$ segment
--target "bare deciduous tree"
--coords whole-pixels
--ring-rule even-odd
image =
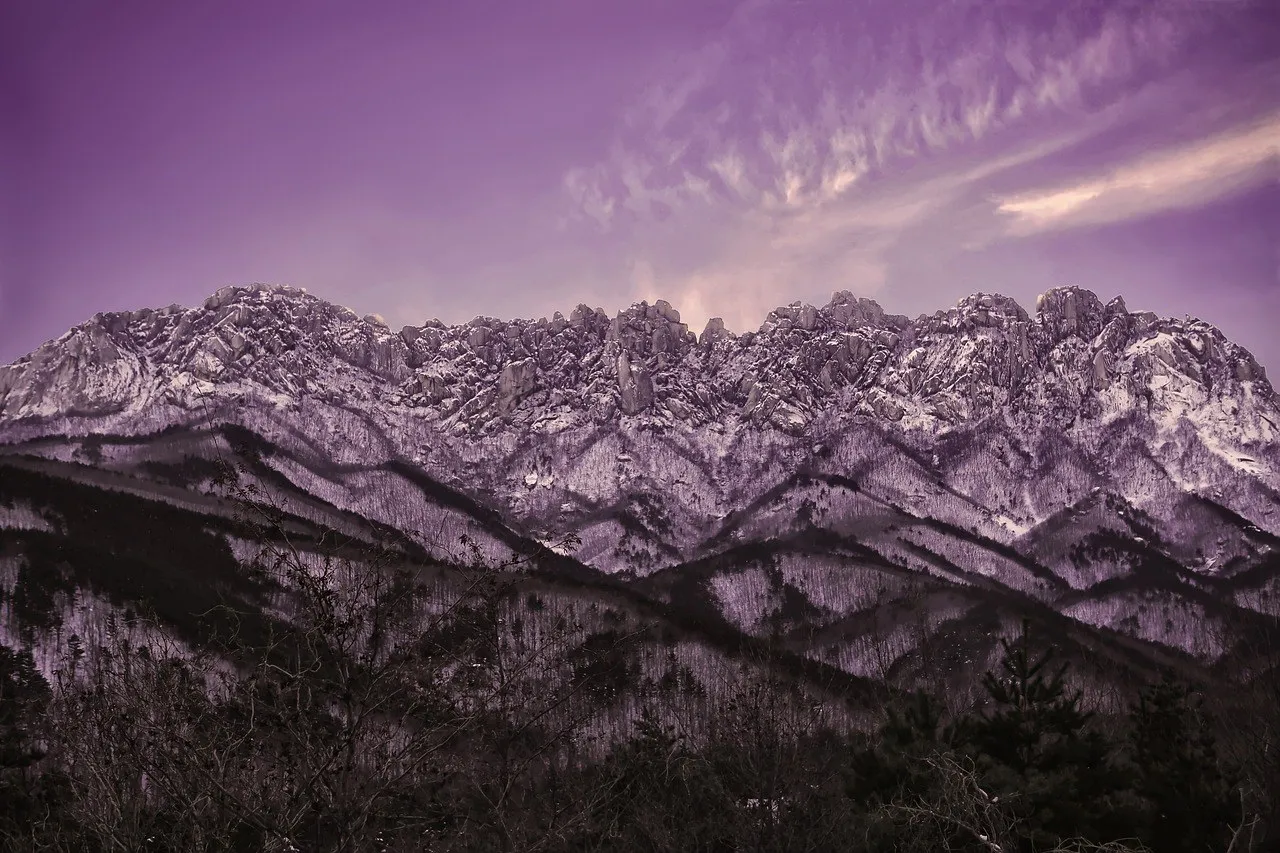
[[[946,850],[965,849],[976,845],[991,853],[1012,853],[1018,849],[1018,821],[1008,799],[988,793],[983,787],[971,760],[947,753],[937,752],[922,759],[936,788],[933,795],[889,804],[883,809],[887,817],[904,823],[916,832],[909,838],[909,850]],[[1145,853],[1146,847],[1134,839],[1100,843],[1078,838],[1065,841],[1046,853]]]
[[[545,631],[536,645],[515,642],[503,609],[535,554],[488,566],[474,552],[466,565],[431,569],[411,566],[400,553],[327,532],[308,540],[286,513],[249,487],[238,488],[230,472],[225,480],[250,512],[252,540],[262,544],[249,570],[273,594],[256,610],[224,605],[199,616],[212,633],[206,642],[188,648],[148,615],[133,618],[98,648],[68,655],[57,680],[49,720],[53,765],[67,784],[67,813],[82,832],[76,844],[110,851],[268,849],[312,851],[409,850],[433,841],[463,849],[485,833],[503,849],[539,850],[552,844],[595,801],[589,794],[561,800],[543,823],[527,821],[514,793],[549,762],[561,759],[588,709],[571,705],[591,679],[566,679],[567,658],[582,643],[579,625]],[[23,843],[33,849],[71,849],[51,837]],[[477,810],[463,792],[477,793],[484,807]]]

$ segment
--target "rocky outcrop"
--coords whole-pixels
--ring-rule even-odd
[[[498,411],[505,413],[514,410],[521,400],[535,389],[537,382],[537,363],[535,359],[528,358],[510,363],[504,366],[498,381],[498,397],[495,405]]]
[[[723,319],[719,317],[714,317],[709,319],[703,331],[699,337],[698,342],[701,347],[708,347],[716,341],[722,339],[732,339],[733,335],[726,328]]]
[[[621,409],[626,415],[636,415],[652,406],[654,393],[652,380],[645,367],[632,368],[627,350],[623,349],[617,357],[617,375]]]
[[[1105,312],[1102,304],[1094,293],[1077,287],[1055,288],[1037,298],[1037,322],[1055,343],[1070,335],[1085,339],[1092,339],[1101,331]]]
[[[822,307],[797,303],[771,311],[759,329],[734,336],[717,317],[696,337],[668,302],[639,303],[611,316],[584,304],[548,320],[505,320],[482,317],[454,327],[432,320],[394,333],[374,314],[363,317],[292,288],[257,286],[219,289],[199,308],[101,314],[0,372],[0,431],[5,424],[59,416],[141,410],[160,402],[194,410],[223,395],[281,402],[309,397],[338,404],[397,407],[453,433],[478,434],[632,418],[656,426],[740,423],[797,433],[821,417],[864,417],[892,422],[902,429],[937,431],[1003,413],[1064,425],[1116,417],[1126,411],[1181,411],[1192,400],[1209,400],[1264,439],[1279,420],[1272,388],[1254,358],[1207,323],[1130,312],[1120,297],[1103,304],[1092,292],[1074,287],[1053,289],[1039,298],[1034,318],[1011,298],[975,293],[948,309],[910,320],[842,290]]]

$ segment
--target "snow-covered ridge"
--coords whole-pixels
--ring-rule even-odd
[[[0,371],[0,445],[55,435],[144,435],[172,426],[228,419],[328,463],[369,467],[402,459],[543,535],[579,534],[585,559],[603,566],[668,566],[722,528],[727,539],[790,529],[808,487],[791,489],[766,507],[752,504],[802,468],[858,481],[864,495],[807,498],[827,525],[869,497],[917,516],[959,525],[1008,544],[1098,488],[1176,524],[1182,497],[1211,500],[1273,534],[1280,530],[1280,403],[1257,360],[1207,322],[1129,312],[1120,297],[1104,304],[1089,290],[1060,287],[1041,296],[1032,315],[1007,296],[974,294],[947,310],[909,320],[842,291],[823,307],[796,304],[774,310],[757,331],[734,336],[714,319],[696,336],[667,302],[640,303],[611,317],[586,305],[539,321],[480,318],[453,327],[434,320],[394,332],[383,322],[287,287],[224,287],[198,307],[101,314]],[[751,522],[729,522],[729,515],[749,510]]]
[[[195,411],[212,401],[245,400],[285,409],[302,398],[403,410],[456,435],[508,431],[555,432],[568,426],[636,418],[657,426],[747,423],[798,434],[825,415],[873,417],[910,429],[940,430],[1004,411],[1070,424],[1081,417],[1106,421],[1137,407],[1170,424],[1194,409],[1198,426],[1231,443],[1274,442],[1280,434],[1274,391],[1254,358],[1207,323],[1128,312],[1120,298],[1104,305],[1088,290],[1060,287],[1040,297],[1034,317],[1006,296],[974,294],[948,310],[910,320],[885,313],[876,302],[840,292],[824,307],[795,304],[772,311],[758,331],[734,336],[715,320],[697,337],[667,302],[639,303],[613,317],[582,304],[569,315],[534,321],[479,318],[455,327],[434,321],[393,332],[378,316],[357,314],[292,288],[259,286],[222,288],[199,307],[100,314],[0,371],[0,428],[32,419],[139,412],[159,402]]]

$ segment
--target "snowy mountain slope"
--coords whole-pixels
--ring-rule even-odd
[[[668,303],[638,304],[612,318],[586,306],[539,321],[481,318],[453,327],[434,321],[398,331],[292,288],[258,286],[222,289],[198,308],[101,314],[0,371],[0,442],[12,453],[161,472],[205,453],[173,442],[181,432],[231,424],[264,444],[261,477],[374,525],[444,541],[465,532],[496,557],[515,540],[546,543],[577,535],[577,561],[623,578],[641,578],[758,543],[795,543],[781,565],[822,564],[837,578],[852,559],[829,541],[855,541],[879,562],[916,577],[1056,607],[1086,607],[1073,595],[1136,574],[1153,561],[1176,569],[1186,588],[1159,588],[1160,607],[1186,614],[1197,580],[1251,612],[1274,611],[1272,556],[1280,535],[1280,402],[1255,359],[1203,320],[1158,318],[1073,287],[1042,295],[1033,315],[1006,297],[977,293],[945,311],[911,320],[841,292],[825,307],[794,305],[772,311],[758,331],[735,336],[714,321],[695,336]],[[713,603],[742,630],[760,630],[769,610],[790,601],[812,621],[841,611],[830,582],[808,579],[775,584],[762,575],[715,581]],[[1214,578],[1248,578],[1229,593]],[[1158,641],[1179,645],[1172,631]]]
[[[234,628],[252,633],[288,617],[288,592],[246,568],[265,543],[241,522],[249,507],[241,497],[210,494],[205,504],[175,505],[139,467],[130,474],[120,465],[97,482],[87,482],[78,466],[49,462],[43,469],[10,455],[0,460],[0,512],[7,523],[0,530],[0,644],[31,649],[41,672],[50,678],[74,650],[91,656],[111,638],[127,636],[131,643],[169,645],[189,654],[215,624],[224,605],[240,612]],[[512,573],[516,591],[503,597],[503,616],[524,643],[555,635],[567,624],[589,636],[609,638],[610,632],[636,635],[618,662],[617,692],[585,691],[587,735],[607,738],[634,723],[641,694],[682,716],[706,717],[705,707],[733,685],[739,667],[760,667],[750,636],[703,632],[678,610],[667,614],[605,574],[561,571],[552,565],[534,573]],[[362,571],[373,571],[363,547],[374,540],[348,516],[333,507],[317,521],[289,511],[285,521],[290,547],[308,567],[318,569],[336,541]],[[798,656],[778,664],[809,696],[850,700],[855,708],[880,704],[886,694],[881,686],[850,677],[826,664]],[[402,566],[430,581],[434,603],[444,608],[471,583],[464,567],[401,551]],[[140,630],[130,617],[143,610],[156,614],[160,630]],[[345,525],[349,528],[334,540],[330,534]],[[289,507],[304,497],[294,494]]]

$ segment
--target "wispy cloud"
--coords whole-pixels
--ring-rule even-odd
[[[889,278],[887,256],[903,233],[955,211],[961,199],[981,197],[983,181],[1075,145],[1116,119],[1114,107],[1171,62],[1195,31],[1194,23],[1161,5],[1117,7],[1093,23],[1060,19],[1052,26],[989,21],[957,38],[948,20],[921,21],[908,33],[879,34],[852,23],[834,36],[779,31],[775,41],[791,45],[764,64],[737,54],[741,42],[758,49],[768,28],[786,20],[786,4],[755,3],[726,36],[688,60],[671,79],[653,87],[628,111],[612,150],[600,162],[570,170],[563,183],[579,220],[626,242],[635,298],[670,297],[695,326],[706,312],[722,314],[732,328],[753,327],[766,311],[820,281],[873,296]],[[1108,175],[999,197],[982,211],[982,226],[956,218],[956,250],[975,233],[1021,233],[1088,220],[1109,221],[1163,206],[1197,203],[1265,160],[1271,124],[1142,160]]]
[[[1009,216],[1008,233],[1019,235],[1047,230],[1117,222],[1168,210],[1200,205],[1263,181],[1280,182],[1280,112],[1205,140],[1172,147],[1115,168],[1103,177],[1092,177],[1053,188],[1026,192],[998,200],[998,211]]]
[[[602,229],[607,228],[612,218],[616,205],[614,195],[603,186],[604,171],[598,168],[592,169],[575,168],[566,173],[562,181],[563,187],[572,202],[576,212],[593,222]]]
[[[652,199],[670,205],[707,200],[708,191],[719,188],[722,201],[789,208],[826,201],[850,191],[871,171],[982,139],[1035,111],[1078,109],[1088,91],[1132,73],[1143,62],[1168,56],[1180,40],[1177,28],[1156,13],[1125,16],[1115,13],[1107,15],[1094,33],[1055,51],[1044,35],[1025,32],[1004,36],[989,25],[952,57],[926,60],[922,67],[896,67],[886,74],[868,60],[835,73],[835,59],[817,64],[827,71],[801,79],[798,92],[789,92],[777,76],[734,65],[730,39],[718,41],[684,64],[671,82],[653,85],[625,115],[625,130],[604,162],[568,171],[564,186],[583,216],[604,228],[623,209],[641,214]],[[693,121],[679,122],[695,93],[719,90],[725,100],[719,110],[738,116],[738,125],[726,131],[722,122],[706,122],[704,103]],[[738,28],[760,25],[760,18],[743,17]],[[828,52],[839,50],[839,45],[819,44],[811,49]],[[813,92],[821,93],[811,109],[801,107]],[[856,52],[871,50],[865,38],[853,46]]]

